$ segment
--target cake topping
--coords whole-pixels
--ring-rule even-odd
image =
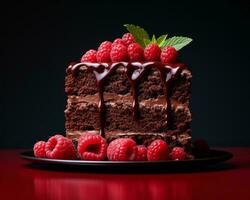
[[[114,40],[112,44],[112,46],[117,45],[115,44],[120,44],[125,45],[125,44],[121,38],[118,38]]]
[[[177,58],[177,52],[192,41],[192,39],[187,37],[178,36],[170,37],[169,39],[167,34],[162,35],[157,38],[154,34],[151,39],[148,33],[141,27],[130,24],[125,24],[125,26],[130,33],[126,33],[120,38],[115,39],[113,43],[106,41],[101,44],[98,49],[97,53],[92,50],[86,52],[82,57],[81,62],[96,62],[103,63],[127,61],[132,61],[130,62],[139,61],[160,61],[161,56],[161,62],[166,63],[172,63],[176,62]],[[141,55],[141,48],[144,49],[144,56]],[[135,45],[129,46],[134,43]]]
[[[127,61],[128,59],[127,47],[125,45],[121,44],[116,44],[114,45],[113,45],[111,50],[110,55],[112,62],[116,62]]]
[[[90,62],[94,63],[97,62],[96,55],[97,52],[95,52],[97,51],[92,49],[88,51],[82,56],[81,61],[82,62]]]
[[[106,41],[102,43],[101,44],[98,49],[96,56],[97,63],[98,62],[109,62],[111,61],[110,57],[110,53],[112,44],[110,41]]]
[[[123,35],[122,40],[126,46],[127,46],[135,42],[135,40],[134,36],[130,33],[127,33]]]
[[[160,58],[162,63],[175,63],[177,58],[178,54],[175,48],[170,46],[165,46],[167,47],[164,47],[161,53],[161,54]]]
[[[144,57],[146,61],[159,61],[160,59],[161,50],[159,46],[156,44],[149,44],[149,46],[148,44],[144,50]]]
[[[129,45],[127,51],[128,49],[128,54],[129,60],[133,62],[138,61],[143,61],[144,58],[143,55],[144,57],[143,52],[143,48],[137,43],[133,43]]]

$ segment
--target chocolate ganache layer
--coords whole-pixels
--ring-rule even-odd
[[[191,80],[192,75],[186,65],[180,63],[174,64],[164,64],[157,62],[147,62],[143,63],[135,62],[130,63],[126,62],[120,62],[118,63],[78,63],[70,65],[66,71],[65,86],[65,90],[68,96],[67,106],[65,112],[66,122],[65,124],[68,137],[77,138],[81,132],[88,130],[98,130],[105,137],[109,140],[119,137],[133,137],[138,140],[147,141],[151,138],[160,137],[185,143],[187,139],[190,139],[191,132],[190,125],[192,119],[189,107]],[[185,141],[181,139],[185,137]]]

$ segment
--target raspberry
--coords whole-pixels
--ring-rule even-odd
[[[128,56],[127,51],[127,47],[125,45],[119,44],[115,44],[117,45],[113,45],[113,46],[110,53],[111,60],[114,62],[127,61]]]
[[[131,62],[132,61],[142,61],[143,59],[143,49],[140,45],[136,43],[133,43],[129,45],[128,48],[128,56]]]
[[[120,138],[112,141],[109,145],[107,149],[107,155],[109,160],[114,161],[128,161],[135,160],[137,156],[137,147],[135,141],[129,138]]]
[[[137,155],[135,160],[140,161],[146,161],[147,159],[147,148],[143,145],[138,145],[137,148]]]
[[[162,63],[174,63],[176,61],[178,54],[178,53],[175,48],[170,46],[165,46],[167,47],[164,47],[161,53],[161,54],[160,58]]]
[[[112,43],[109,41],[104,41],[106,42],[102,42],[98,49],[96,56],[97,62],[110,62],[110,54]]]
[[[171,153],[172,160],[185,160],[186,156],[186,152],[185,152],[184,148],[180,147],[174,147]]]
[[[152,161],[167,160],[168,158],[169,151],[168,148],[168,144],[164,141],[160,139],[156,139],[158,140],[154,140],[148,147],[148,151],[147,154],[148,160]]]
[[[135,42],[135,40],[132,34],[131,33],[127,33],[123,35],[122,40],[126,46],[127,46]]]
[[[82,160],[103,160],[106,158],[107,148],[107,144],[105,139],[99,135],[97,134],[92,134],[88,133],[81,136],[78,141],[78,152]]]
[[[156,44],[149,44],[149,46],[148,44],[144,50],[144,57],[146,61],[159,61],[160,59],[161,50],[159,46]]]
[[[82,55],[81,62],[92,62],[93,63],[97,61],[96,58],[96,52],[97,54],[96,50],[90,49],[92,50],[87,51],[83,56]]]
[[[35,157],[42,158],[46,158],[46,154],[45,149],[46,142],[42,141],[38,141],[34,146],[33,149]]]
[[[76,159],[77,157],[76,151],[73,143],[72,140],[69,139],[60,135],[56,135],[52,137],[47,141],[45,148],[47,158],[56,159]]]
[[[115,44],[120,44],[125,45],[125,44],[121,38],[118,38],[114,40],[112,46],[117,45]]]
[[[98,48],[98,50],[103,48],[106,49],[111,49],[112,44],[113,43],[109,41],[106,41],[102,42]]]

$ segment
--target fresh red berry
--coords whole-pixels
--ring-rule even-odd
[[[144,57],[146,61],[159,61],[160,59],[161,50],[159,46],[156,44],[149,44],[149,46],[148,44],[144,50]]]
[[[169,150],[168,148],[168,144],[164,141],[160,139],[156,139],[158,140],[154,140],[148,147],[148,149],[147,156],[149,161],[153,161],[166,160],[168,159]]]
[[[126,45],[121,38],[118,38],[114,40],[112,46],[119,44]]]
[[[37,144],[36,142],[33,148],[34,153],[35,157],[42,158],[46,158],[46,154],[45,149],[46,142],[42,141],[38,141]]]
[[[123,35],[122,40],[124,43],[124,44],[128,46],[129,45],[133,43],[135,43],[135,39],[131,33],[127,33]]]
[[[103,160],[106,158],[107,148],[107,144],[105,139],[99,135],[97,134],[91,134],[87,133],[89,134],[84,134],[79,138],[78,143],[78,151],[79,155],[82,160]]]
[[[114,62],[127,61],[128,57],[127,51],[127,47],[125,45],[119,44],[115,44],[117,45],[113,45],[113,46],[110,53],[111,60]]]
[[[174,147],[171,153],[171,156],[172,160],[185,160],[186,156],[186,152],[185,152],[184,148],[180,147]]]
[[[170,46],[165,46],[167,47],[164,47],[161,53],[161,54],[160,58],[162,63],[172,63],[176,62],[176,61],[178,54],[178,53],[174,47]]]
[[[98,49],[96,56],[97,62],[110,62],[110,53],[112,45],[113,44],[109,41],[106,41],[102,42]]]
[[[102,42],[98,48],[98,50],[103,48],[106,49],[111,49],[112,44],[113,43],[109,41],[106,41]]]
[[[47,158],[56,159],[76,159],[77,157],[76,151],[73,143],[72,140],[69,139],[60,135],[56,135],[52,137],[47,141],[45,148]]]
[[[128,161],[135,160],[137,156],[137,147],[135,141],[129,138],[120,138],[112,141],[109,145],[107,149],[107,155],[109,160],[114,161]]]
[[[90,49],[92,50],[87,51],[83,56],[82,55],[81,62],[92,62],[93,63],[97,61],[96,58],[96,52],[97,54],[96,50]]]
[[[137,155],[135,160],[138,161],[146,161],[147,159],[147,148],[143,145],[138,145],[137,148]]]
[[[129,45],[128,48],[128,56],[130,61],[142,61],[143,59],[143,48],[137,43],[133,43]]]

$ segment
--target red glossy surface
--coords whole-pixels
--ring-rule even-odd
[[[49,199],[68,199],[73,200],[82,199],[86,200],[91,199],[99,199],[123,200],[141,199],[145,200],[150,199],[171,199],[189,200],[194,199],[201,200],[222,199],[231,200],[241,199],[239,200],[250,199],[250,148],[227,148],[226,150],[234,153],[234,158],[225,164],[220,165],[212,170],[200,172],[186,173],[147,174],[93,174],[74,172],[64,172],[48,171],[40,169],[33,169],[26,166],[28,162],[20,159],[18,155],[20,151],[14,150],[0,150],[0,199],[13,199],[18,200],[23,199],[27,200],[34,199],[42,200]]]

